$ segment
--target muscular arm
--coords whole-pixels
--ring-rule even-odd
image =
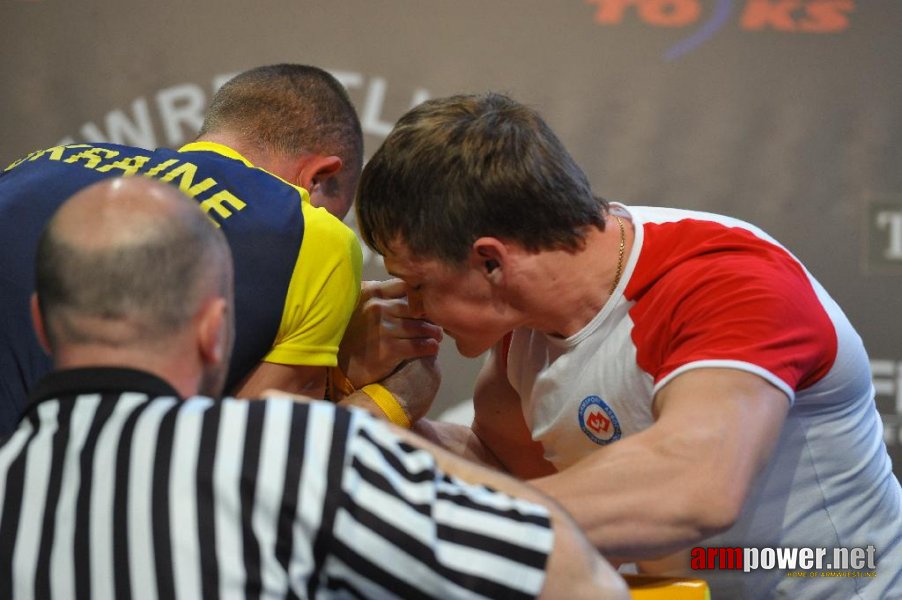
[[[732,369],[695,369],[673,379],[655,397],[656,422],[651,428],[599,450],[565,471],[535,480],[534,484],[561,502],[588,534],[593,544],[608,556],[624,560],[652,557],[682,548],[725,529],[736,520],[755,478],[771,456],[788,410],[788,400],[783,393],[756,375]]]
[[[314,208],[306,202],[300,202],[305,221],[303,240],[285,296],[282,316],[271,348],[254,369],[230,392],[239,397],[259,397],[264,390],[273,389],[318,398],[324,397],[328,365],[334,365],[340,341],[357,303],[361,282],[362,257],[359,243],[354,233],[324,210]]]
[[[491,354],[478,375],[474,391],[474,412],[473,433],[504,466],[507,471],[523,479],[530,479],[554,473],[555,469],[544,457],[544,451],[540,443],[533,441],[522,412],[520,396],[508,382],[500,345]]]
[[[338,357],[339,366],[356,388],[384,379],[404,361],[437,354],[442,329],[421,319],[411,318],[407,307],[404,283],[398,279],[382,282],[369,281],[363,283],[360,298],[340,343]],[[239,397],[259,397],[264,390],[274,389],[315,398],[323,398],[329,369],[318,366],[281,364],[277,362],[261,362],[233,394]],[[371,403],[359,394],[351,403],[371,409]]]
[[[523,417],[519,396],[507,381],[498,346],[485,362],[477,378],[474,393],[474,421],[470,427],[456,424],[424,419],[417,421],[413,427],[416,432],[430,441],[458,455],[486,466],[509,473],[524,480],[555,473],[554,467],[544,459],[542,446],[532,440]]]
[[[279,390],[292,394],[296,394],[316,398],[323,398],[326,384],[327,368],[319,366],[291,365],[263,362],[257,365],[244,381],[239,384],[237,388],[232,394],[239,398],[255,398],[263,396],[265,390]]]

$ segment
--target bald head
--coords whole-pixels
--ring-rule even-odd
[[[211,296],[231,297],[231,260],[226,240],[203,214],[195,203],[173,187],[142,177],[131,177],[105,180],[80,191],[63,204],[48,224],[39,243],[36,265],[36,290],[50,349],[65,344],[87,344],[115,347],[152,344],[176,333],[190,321],[204,301]]]

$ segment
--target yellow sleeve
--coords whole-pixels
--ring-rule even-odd
[[[353,231],[324,209],[314,207],[304,200],[301,204],[305,223],[302,244],[289,286],[280,326],[272,350],[263,358],[265,362],[293,365],[336,367],[338,346],[358,300],[362,274],[362,253],[359,241]]]

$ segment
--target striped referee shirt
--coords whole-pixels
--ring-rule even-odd
[[[324,402],[298,403],[285,399],[250,401],[193,397],[183,401],[167,383],[147,373],[125,369],[79,369],[52,373],[39,384],[16,431],[0,447],[0,598],[375,598],[533,598],[541,589],[553,537],[545,508],[443,474],[430,454],[400,441],[384,424],[363,411],[346,411]]]

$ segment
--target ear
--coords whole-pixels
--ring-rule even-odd
[[[342,167],[342,160],[337,156],[331,155],[327,156],[315,154],[308,154],[303,156],[298,160],[296,168],[297,175],[295,180],[299,186],[307,190],[312,196],[319,186],[320,186],[328,179],[338,174]]]
[[[41,311],[37,293],[32,293],[30,300],[30,308],[31,316],[35,331],[39,342],[44,351],[48,354],[52,354],[51,347],[47,334],[45,325]]]
[[[204,363],[212,365],[221,364],[229,360],[228,351],[229,336],[227,311],[228,307],[227,301],[221,297],[216,297],[207,301],[199,313],[196,328],[198,345],[200,353]]]
[[[483,237],[477,239],[471,247],[470,264],[480,272],[491,284],[498,285],[503,283],[506,270],[509,266],[509,253],[507,247],[501,240],[491,237]]]

